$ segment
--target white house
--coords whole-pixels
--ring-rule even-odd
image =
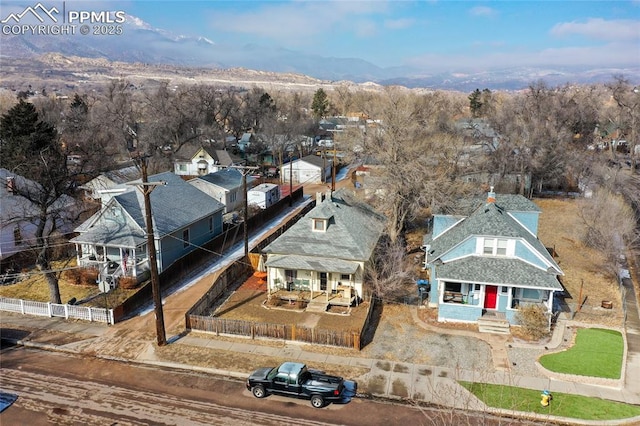
[[[224,213],[229,213],[241,209],[244,204],[244,195],[242,179],[242,173],[234,168],[228,168],[215,172],[200,176],[189,181],[191,185],[197,188],[218,201],[225,206]],[[246,176],[247,182],[247,188],[251,188],[253,184],[254,178],[250,176]]]
[[[141,174],[139,169],[134,165],[121,168],[116,170],[112,170],[101,174],[95,178],[84,184],[80,188],[84,190],[86,197],[101,201],[101,205],[105,205],[114,195],[120,194],[130,189],[124,186],[125,183],[140,178]]]
[[[252,204],[259,206],[261,209],[265,209],[271,206],[276,203],[280,200],[280,193],[279,186],[275,184],[268,183],[264,183],[257,186],[247,192],[247,203],[251,205]]]
[[[39,222],[40,213],[39,206],[19,194],[21,191],[38,192],[39,184],[0,167],[0,259],[4,260],[13,255],[26,250],[34,244],[35,233]],[[72,231],[73,220],[81,210],[81,205],[72,197],[63,195],[52,205],[47,208],[48,217],[56,217],[56,227],[58,232],[64,234]],[[46,225],[45,236],[49,232],[54,221],[50,220]]]
[[[291,182],[295,184],[314,183],[322,183],[331,177],[331,172],[333,163],[332,159],[315,155],[309,155],[282,165],[280,168],[280,175],[285,183],[289,183],[291,178]]]
[[[345,190],[344,188],[328,195],[323,201],[318,200],[316,206],[295,224],[262,250],[267,256],[267,284],[271,297],[290,298],[295,293],[309,302],[308,310],[325,311],[329,305],[350,305],[363,298],[366,270],[371,267],[373,253],[383,232],[385,218]]]
[[[184,176],[201,176],[221,170],[225,167],[230,166],[233,162],[229,153],[225,150],[217,150],[210,147],[200,147],[194,150],[185,149],[181,156],[174,161],[174,174]]]

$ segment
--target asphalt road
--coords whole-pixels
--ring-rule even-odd
[[[188,425],[364,425],[370,426],[403,424],[420,425],[471,424],[510,424],[504,419],[495,419],[483,414],[456,413],[447,409],[423,408],[358,399],[343,405],[332,404],[322,409],[313,409],[308,401],[272,396],[257,400],[245,388],[243,383],[201,373],[163,369],[147,366],[17,347],[4,347],[1,352],[0,385],[2,392],[19,396],[15,402],[0,414],[0,425],[141,425],[145,424]]]

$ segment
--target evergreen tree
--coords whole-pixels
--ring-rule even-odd
[[[61,202],[61,198],[74,192],[76,183],[69,176],[66,161],[66,154],[60,144],[56,128],[48,123],[41,121],[34,106],[22,99],[0,119],[0,154],[2,158],[2,166],[10,171],[28,179],[30,181],[15,180],[14,195],[28,201],[24,210],[16,213],[21,217],[14,218],[24,222],[31,222],[34,226],[34,239],[27,242],[35,257],[35,265],[44,274],[50,290],[50,302],[61,303],[57,274],[51,271],[50,259],[51,237],[68,214],[68,206]]]
[[[468,98],[470,102],[470,108],[472,117],[476,118],[480,116],[483,103],[482,102],[482,94],[479,89],[477,89],[471,93]]]
[[[326,116],[329,106],[329,101],[326,92],[321,88],[315,92],[311,108],[315,117],[319,119]]]

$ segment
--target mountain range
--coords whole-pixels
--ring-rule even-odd
[[[136,17],[128,16],[124,24],[124,35],[2,35],[2,48],[0,60],[33,58],[48,53],[58,53],[64,55],[129,63],[217,69],[242,68],[268,72],[301,74],[325,81],[351,81],[355,83],[374,82],[383,85],[395,84],[413,88],[446,89],[450,90],[471,91],[477,88],[488,88],[492,90],[515,90],[523,88],[534,81],[543,80],[550,85],[596,83],[610,81],[614,75],[640,76],[640,69],[619,69],[615,68],[583,69],[515,68],[475,73],[446,72],[432,73],[425,69],[418,69],[402,66],[383,68],[358,58],[325,57],[311,53],[253,44],[240,46],[222,45],[203,37],[195,37],[176,35],[164,30],[152,27]]]

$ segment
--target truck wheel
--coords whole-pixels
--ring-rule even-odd
[[[310,400],[311,404],[314,408],[321,408],[325,405],[323,397],[319,395],[313,395]]]
[[[258,385],[254,387],[253,386],[252,391],[253,395],[257,398],[263,398],[267,395],[266,394],[264,387],[260,385]]]

